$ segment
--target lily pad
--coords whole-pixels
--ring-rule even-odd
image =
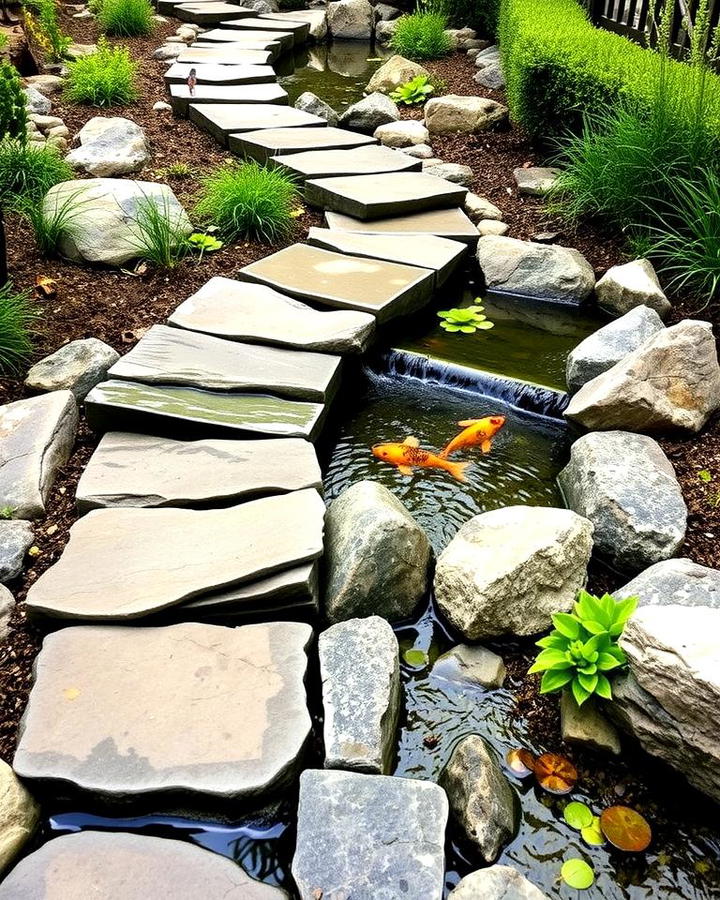
[[[557,754],[547,753],[537,758],[535,765],[535,775],[539,785],[550,793],[561,795],[569,793],[575,786],[578,776],[577,771],[573,764],[566,758]]]
[[[590,808],[584,803],[577,801],[573,801],[566,806],[563,813],[566,823],[571,827],[579,831],[592,825],[593,819],[593,814]]]
[[[573,858],[566,861],[561,868],[561,876],[564,882],[570,887],[577,890],[584,890],[590,887],[594,882],[595,878],[593,870],[584,860],[577,858]]]
[[[415,648],[410,648],[404,652],[403,657],[404,661],[409,665],[415,668],[422,668],[428,665],[429,661],[429,657],[426,651]]]
[[[638,812],[628,807],[619,805],[607,808],[600,815],[600,827],[607,840],[615,847],[626,852],[642,852],[648,847],[652,839],[652,830],[646,819]]]
[[[601,846],[605,844],[605,838],[600,827],[600,818],[596,816],[593,816],[592,824],[589,826],[581,829],[581,836],[586,843],[592,846]]]
[[[524,778],[534,773],[535,764],[535,758],[531,752],[523,748],[517,748],[509,751],[506,755],[506,763],[508,767],[514,774],[520,778]]]

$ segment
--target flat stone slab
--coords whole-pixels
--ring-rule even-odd
[[[326,211],[325,218],[329,229],[335,231],[372,234],[433,235],[461,241],[468,244],[476,244],[479,237],[477,228],[463,211],[457,208],[421,212],[409,215],[388,217],[371,221],[363,221],[338,212]]]
[[[35,676],[13,765],[22,778],[56,788],[67,787],[120,801],[152,797],[159,809],[181,797],[235,801],[289,785],[311,730],[304,685],[311,628],[303,623],[278,622],[234,628],[189,622],[151,629],[110,626],[68,627],[47,636],[36,662]]]
[[[307,770],[301,774],[296,849],[291,868],[301,900],[313,900],[318,897],[356,897],[360,900],[396,900],[401,897],[439,900],[443,896],[445,831],[448,815],[448,803],[444,790],[434,783],[406,778],[335,771]]]
[[[314,206],[339,212],[364,220],[381,218],[433,209],[462,206],[467,191],[464,187],[434,176],[416,172],[351,176],[344,176],[306,181],[304,194],[307,202]]]
[[[67,462],[72,451],[78,426],[78,408],[74,397],[70,390],[61,390],[13,402],[0,407],[0,508],[10,508],[15,519],[31,519],[44,515],[46,503],[59,468]]]
[[[234,17],[220,23],[225,27],[242,30],[252,30],[259,29],[264,30],[288,32],[293,35],[294,43],[298,45],[306,42],[309,36],[310,26],[309,22],[287,20],[276,20],[268,18],[252,17]]]
[[[273,43],[280,43],[281,54],[293,48],[294,42],[294,37],[291,31],[264,29],[261,25],[255,28],[245,29],[236,29],[231,22],[227,26],[223,26],[203,32],[198,36],[198,40],[205,42],[215,42],[226,43],[251,41],[260,43],[266,42],[269,50]]]
[[[299,154],[306,151],[325,150],[348,150],[378,144],[373,137],[330,126],[323,120],[326,127],[283,127],[271,128],[234,135],[230,134],[228,145],[231,152],[251,158],[263,163],[278,155]]]
[[[110,369],[109,377],[125,380],[138,381],[144,384],[179,385],[219,391],[265,392],[299,399],[326,402],[334,396],[339,378],[340,358],[333,355],[312,353],[229,341],[197,332],[156,324],[150,328],[137,344]]]
[[[192,68],[196,70],[197,86],[205,84],[212,85],[242,85],[275,83],[276,75],[271,65],[231,65],[176,63],[168,69],[164,76],[165,84],[185,84]]]
[[[160,898],[172,896],[177,900],[190,900],[201,897],[205,900],[286,900],[288,895],[282,889],[255,881],[234,861],[189,842],[121,832],[110,833],[87,831],[58,837],[48,842],[20,862],[0,887],[0,900],[73,900],[77,898],[97,896],[117,900],[139,900],[150,897]]]
[[[329,306],[353,309],[373,314],[379,322],[412,312],[429,302],[433,285],[433,274],[431,270],[340,254],[301,244],[295,244],[245,267],[237,274],[239,278],[263,283],[282,292]]]
[[[314,439],[318,433],[325,408],[320,404],[290,400],[262,394],[232,394],[179,387],[157,386],[117,380],[110,380],[98,386],[85,398],[85,411],[88,422],[95,431],[122,430],[166,430],[179,429],[185,437],[190,426],[203,433],[228,432]]]
[[[193,104],[189,108],[189,116],[190,120],[207,131],[226,147],[228,143],[228,135],[244,132],[251,132],[267,128],[278,128],[311,127],[322,128],[327,126],[327,122],[320,117],[293,108],[267,104]]]
[[[371,235],[339,232],[311,226],[307,240],[311,244],[326,249],[357,256],[379,259],[431,269],[435,272],[437,286],[442,285],[456,270],[466,252],[467,248],[465,244],[431,235],[416,235],[411,237],[399,235]]]
[[[253,19],[254,15],[253,11],[233,4],[211,0],[208,2],[178,3],[174,7],[171,14],[179,20],[200,25],[208,25],[239,20],[243,18]]]
[[[236,44],[227,44],[222,46],[214,47],[187,48],[178,55],[176,62],[181,63],[226,65],[255,65],[263,66],[271,63],[277,58],[277,54],[264,50],[244,48],[240,47]]]
[[[322,490],[322,476],[313,444],[300,439],[182,441],[142,434],[111,432],[104,435],[81,477],[77,488],[76,501],[81,514],[95,508],[183,506],[252,498],[307,488]]]
[[[277,84],[270,83],[230,85],[224,84],[197,84],[192,95],[187,84],[170,84],[170,101],[175,113],[183,117],[187,117],[189,104],[193,102],[220,104],[229,104],[244,103],[288,105],[288,93]]]
[[[272,156],[271,161],[276,165],[287,169],[301,180],[334,176],[343,176],[412,171],[420,171],[422,161],[387,148],[369,143],[351,150],[317,150],[287,155]]]
[[[170,315],[168,322],[175,326],[216,335],[228,339],[279,345],[314,351],[358,354],[366,350],[374,334],[375,321],[372,315],[351,310],[319,311],[263,285],[214,276]],[[277,322],[282,322],[282,328],[277,327]]]
[[[154,509],[101,509],[90,512],[71,527],[70,540],[58,561],[41,575],[27,594],[27,611],[56,618],[104,621],[132,620],[209,593],[256,580],[318,558],[323,550],[322,536],[325,506],[317,491],[310,489],[257,500],[220,510]]]

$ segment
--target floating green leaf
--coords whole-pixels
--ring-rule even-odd
[[[440,324],[442,328],[450,333],[459,333],[471,334],[478,330],[487,330],[494,327],[494,323],[490,322],[486,316],[482,314],[484,307],[477,305],[467,307],[438,311],[437,315],[443,320]]]
[[[404,661],[409,665],[415,668],[424,668],[429,662],[429,656],[425,650],[414,648],[410,648],[404,652],[403,657]]]
[[[591,826],[581,828],[581,836],[586,843],[592,846],[602,846],[605,842],[605,838],[600,827],[600,818],[596,816],[593,816]]]
[[[590,808],[584,803],[577,801],[573,801],[566,806],[563,814],[565,820],[569,826],[579,831],[592,825],[593,819],[593,814]]]
[[[561,871],[561,876],[563,880],[568,886],[577,890],[584,890],[590,887],[594,882],[595,878],[593,870],[584,860],[577,858],[573,858],[566,861],[563,865]]]

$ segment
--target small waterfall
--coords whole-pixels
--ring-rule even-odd
[[[367,361],[366,369],[374,375],[417,379],[423,383],[448,387],[494,398],[519,410],[554,419],[563,419],[563,412],[569,401],[568,395],[560,391],[492,373],[465,367],[404,350],[391,349],[380,354]]]

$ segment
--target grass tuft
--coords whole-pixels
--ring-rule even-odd
[[[149,35],[154,30],[154,9],[149,0],[103,0],[98,15],[99,21],[104,31],[109,35],[123,37],[129,37]]]
[[[38,204],[53,185],[73,178],[73,171],[70,165],[52,148],[12,139],[0,140],[0,205],[10,210],[29,203]]]
[[[391,40],[391,47],[399,54],[407,58],[417,60],[426,60],[439,58],[448,54],[453,47],[451,38],[446,34],[447,20],[443,14],[435,12],[417,12],[412,14],[401,16],[397,21],[396,29]]]
[[[166,268],[173,268],[189,253],[191,248],[185,223],[177,214],[177,210],[172,208],[166,195],[159,196],[144,196],[137,202],[137,211],[133,227],[134,242],[139,249],[138,256],[143,259],[159,267]]]
[[[31,329],[37,314],[32,307],[30,293],[15,291],[9,282],[0,288],[0,372],[7,375],[16,374],[21,371],[23,364],[32,352]]]
[[[128,105],[137,99],[135,81],[138,65],[131,57],[128,48],[119,46],[111,47],[104,39],[100,39],[97,51],[68,64],[69,72],[64,94],[72,102],[105,107],[117,105]]]
[[[55,202],[52,209],[47,209],[48,203],[28,201],[18,206],[18,211],[29,223],[33,229],[39,254],[44,257],[61,256],[61,243],[67,237],[72,236],[74,219],[80,214],[82,206],[85,201],[79,199],[83,193],[81,188],[62,197],[55,197]]]

